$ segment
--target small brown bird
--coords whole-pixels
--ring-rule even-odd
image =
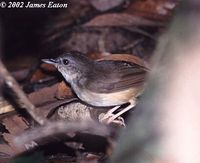
[[[77,52],[69,52],[55,59],[44,59],[41,61],[54,65],[63,76],[70,85],[78,97],[80,99],[88,104],[99,107],[105,107],[116,106],[110,110],[106,114],[103,119],[109,118],[109,123],[114,120],[122,114],[135,106],[137,98],[142,92],[144,87],[144,83],[146,75],[148,69],[142,66],[130,62],[120,61],[105,60],[95,61],[90,59],[86,57],[81,53]],[[116,114],[115,115],[111,114],[123,104],[130,103],[131,104]]]

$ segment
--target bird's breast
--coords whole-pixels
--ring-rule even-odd
[[[120,105],[127,103],[131,100],[132,100],[136,99],[137,95],[140,91],[140,89],[132,88],[131,88],[117,92],[109,93],[99,93],[93,92],[87,89],[82,88],[75,86],[73,86],[73,88],[77,96],[83,101],[91,105],[101,107],[115,106]]]

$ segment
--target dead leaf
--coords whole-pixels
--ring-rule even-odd
[[[118,26],[116,27],[125,26],[163,26],[163,23],[155,22],[144,18],[139,16],[133,15],[126,13],[108,13],[110,14],[105,14],[97,16],[88,22],[83,25],[83,26],[90,27],[109,27]]]
[[[133,42],[138,39],[138,36],[134,37],[131,35],[129,31],[111,28],[100,28],[80,27],[82,28],[81,30],[77,30],[72,32],[69,38],[63,38],[63,40],[59,40],[58,40],[57,44],[60,41],[60,43],[58,49],[62,49],[62,51],[79,51],[84,53],[95,52],[99,53],[106,52],[114,52],[130,43],[131,42]]]
[[[54,84],[54,85],[49,87],[43,88],[39,90],[28,95],[28,96],[31,101],[36,107],[41,106],[48,103],[56,100],[55,96],[57,91],[58,85],[59,84]]]
[[[136,15],[147,18],[148,19],[159,21],[163,21],[164,22],[169,21],[176,6],[179,0],[143,0],[136,0],[138,1],[133,1],[126,10],[125,12],[129,14]]]
[[[125,1],[123,0],[89,0],[89,1],[95,9],[99,10],[100,11],[106,11],[116,7],[120,5]]]
[[[13,134],[17,134],[23,131],[28,128],[27,124],[28,124],[23,118],[18,116],[19,115],[14,115],[14,116],[3,119],[3,123],[6,128],[9,132],[9,133],[15,135]]]
[[[56,94],[55,93],[56,98],[61,99],[71,98],[73,95],[71,88],[69,86],[65,85],[67,84],[63,81],[58,84]]]
[[[4,154],[5,155],[7,155],[7,157],[10,157],[14,155],[15,153],[15,152],[9,145],[5,144],[0,144],[0,152]]]
[[[38,68],[33,74],[31,78],[31,82],[36,82],[47,77],[48,76],[50,75],[46,75],[48,74],[43,72],[45,71],[42,71],[42,69],[46,71],[52,71],[50,72],[56,71],[56,70],[55,66],[49,64],[43,63],[39,66],[42,68]]]
[[[64,86],[64,83],[60,88],[59,83],[57,83],[52,86],[44,88],[41,89],[28,95],[28,96],[30,100],[37,108],[38,113],[44,117],[48,117],[47,116],[51,110],[65,103],[66,103],[73,98],[73,94],[72,96],[70,89],[66,86]],[[62,98],[60,97],[66,97],[65,99],[61,100]],[[59,94],[60,99],[57,98],[58,94]],[[71,97],[69,96],[71,95]]]
[[[4,139],[8,144],[8,146],[6,145],[2,145],[0,146],[0,150],[1,152],[6,152],[6,154],[13,155],[21,152],[26,150],[25,147],[26,146],[18,148],[20,147],[15,146],[13,142],[16,135],[21,133],[28,128],[27,122],[21,117],[17,116],[19,115],[13,115],[15,116],[8,117],[3,119],[3,124],[8,131],[10,132],[8,133],[4,133],[2,134]],[[1,147],[3,150],[1,151]]]
[[[77,0],[73,0],[68,3],[70,3],[70,7],[64,10],[61,10],[64,12],[59,12],[59,14],[52,15],[52,17],[48,23],[47,23],[48,25],[46,27],[47,30],[43,32],[45,32],[46,38],[44,42],[48,42],[53,40],[63,35],[64,33],[62,32],[66,32],[64,29],[68,28],[66,27],[72,24],[79,19],[79,18],[93,13],[93,8],[87,0],[83,0],[81,1]]]

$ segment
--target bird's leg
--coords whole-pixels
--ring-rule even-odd
[[[120,106],[116,106],[111,109],[106,113],[104,113],[104,116],[103,114],[100,118],[99,116],[99,121],[102,122],[103,122],[114,115],[113,112],[117,110]]]
[[[99,121],[103,123],[108,123],[108,120],[113,116],[114,116],[113,112],[117,110],[117,109],[121,107],[119,106],[115,106],[115,107],[111,109],[106,113],[101,113],[99,116]],[[118,117],[112,121],[114,124],[118,124],[118,125],[126,127],[125,126],[124,119],[122,117]]]
[[[116,106],[114,107],[107,112],[106,114],[113,114],[113,112],[117,110],[117,109],[121,107],[122,106]]]
[[[110,117],[107,121],[107,125],[108,124],[112,122],[121,115],[131,109],[136,105],[136,101],[135,100],[131,100],[130,103],[130,105],[129,105],[125,108],[116,114],[114,114],[111,116]]]

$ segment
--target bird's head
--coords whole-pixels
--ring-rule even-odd
[[[72,80],[80,77],[86,73],[87,73],[88,69],[90,69],[91,66],[93,62],[91,60],[81,53],[77,52],[69,52],[62,55],[57,58],[53,59],[42,59],[43,62],[54,65],[63,76],[66,80],[66,81],[71,82]]]

